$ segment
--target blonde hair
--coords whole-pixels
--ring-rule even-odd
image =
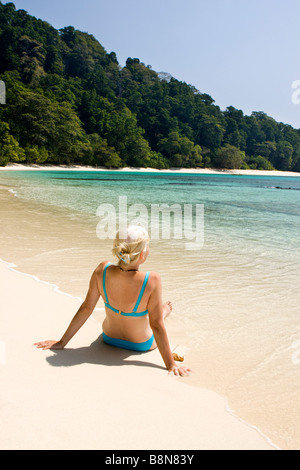
[[[120,238],[120,232],[117,232],[116,237],[114,243],[114,247],[112,251],[113,255],[118,258],[119,265],[128,265],[132,264],[137,261],[141,253],[146,251],[147,245],[149,241],[149,236],[145,228],[141,226],[133,225],[128,227],[125,231],[122,231],[122,238]]]

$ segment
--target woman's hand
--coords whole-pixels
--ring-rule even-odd
[[[171,373],[173,372],[175,376],[189,376],[191,371],[192,370],[184,366],[180,366],[174,365],[169,368],[169,373]]]
[[[55,350],[60,350],[64,349],[64,346],[61,341],[47,340],[49,341],[44,341],[35,343],[34,346],[35,346],[40,349],[46,350],[50,349]]]

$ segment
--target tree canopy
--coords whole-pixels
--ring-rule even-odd
[[[216,105],[212,97],[166,73],[158,73],[137,58],[128,58],[124,67],[120,67],[115,52],[108,53],[92,35],[70,26],[57,30],[48,23],[32,16],[23,10],[17,10],[13,3],[0,4],[0,78],[6,85],[6,104],[0,105],[0,166],[11,162],[93,165],[114,168],[127,166],[156,168],[183,167],[255,168],[300,171],[300,130],[276,120],[261,111],[254,112],[249,116],[230,105],[224,112]]]

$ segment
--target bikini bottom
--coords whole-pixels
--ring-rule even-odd
[[[119,339],[111,338],[104,333],[103,334],[103,341],[107,344],[116,347],[129,350],[141,352],[146,352],[150,350],[153,344],[154,340],[154,335],[148,340],[144,342],[140,343],[136,343],[124,340]]]

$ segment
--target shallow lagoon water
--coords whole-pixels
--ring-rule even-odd
[[[0,257],[6,261],[16,263],[18,269],[58,285],[63,291],[80,298],[85,296],[90,275],[99,262],[105,259],[112,261],[110,239],[100,240],[95,233],[98,225],[97,208],[103,204],[110,204],[118,212],[120,197],[127,197],[128,207],[142,203],[151,215],[152,204],[176,204],[183,208],[184,204],[204,206],[204,244],[197,250],[185,250],[187,239],[161,238],[151,240],[151,252],[144,270],[156,270],[161,274],[165,300],[172,299],[174,311],[167,324],[172,344],[185,354],[185,361],[194,371],[192,377],[183,380],[188,383],[213,389],[227,398],[229,408],[242,419],[256,427],[281,449],[300,449],[300,403],[299,399],[300,371],[299,281],[300,277],[300,177],[279,177],[188,174],[50,171],[2,171],[0,175],[1,195],[1,240]],[[94,317],[101,327],[103,308],[101,300]]]

